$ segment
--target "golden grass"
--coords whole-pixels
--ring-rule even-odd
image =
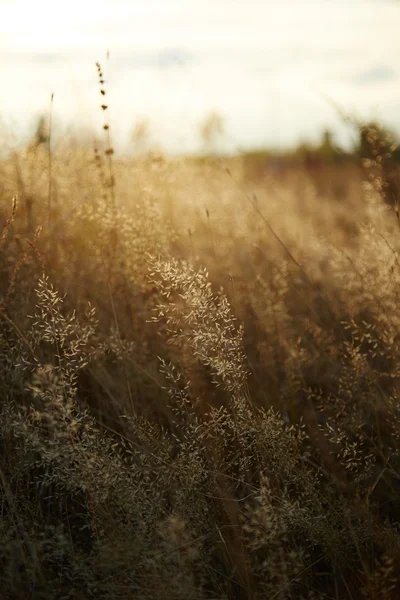
[[[246,157],[173,160],[158,156],[122,160],[113,156],[108,124],[105,120],[105,147],[51,149],[51,228],[36,229],[47,221],[49,208],[48,149],[41,147],[14,154],[0,162],[2,233],[0,240],[1,343],[0,364],[2,377],[0,483],[3,511],[0,587],[8,598],[252,598],[397,598],[399,558],[399,349],[400,231],[395,212],[383,201],[381,181],[354,164],[327,166],[312,175],[300,166],[280,172],[254,170]],[[10,200],[16,192],[19,205],[12,207]]]

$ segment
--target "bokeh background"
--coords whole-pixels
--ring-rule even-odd
[[[267,147],[283,150],[305,140],[317,141],[325,127],[331,129],[340,145],[350,147],[354,141],[352,135],[330,103],[335,102],[345,111],[364,119],[378,119],[394,129],[400,129],[400,117],[396,95],[399,84],[400,39],[398,35],[400,4],[392,0],[280,0],[206,0],[90,1],[0,0],[0,69],[2,81],[0,103],[2,122],[18,137],[32,135],[40,115],[47,115],[51,92],[55,93],[53,139],[67,131],[94,132],[101,117],[94,108],[97,96],[95,61],[105,62],[107,49],[110,57],[104,68],[111,105],[114,140],[117,152],[156,147],[168,153],[200,152],[204,149],[202,125],[209,115],[216,114],[222,119],[223,129],[214,141],[214,150],[225,153]]]

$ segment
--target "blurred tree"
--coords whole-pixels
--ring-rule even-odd
[[[362,161],[363,166],[369,170],[369,175],[373,180],[378,174],[383,186],[382,192],[385,200],[392,206],[396,206],[398,211],[400,195],[400,175],[398,163],[400,159],[400,155],[397,144],[394,143],[394,135],[389,129],[384,127],[379,123],[373,121],[359,126],[359,137],[358,154]]]
[[[334,160],[337,155],[337,151],[334,145],[333,140],[333,133],[329,130],[325,130],[322,136],[322,140],[318,150],[324,160],[329,161]]]
[[[218,139],[221,138],[225,131],[223,119],[221,115],[217,112],[213,111],[205,118],[201,125],[200,134],[206,150],[209,152],[215,150],[215,146]]]
[[[43,144],[49,144],[49,133],[48,128],[46,123],[46,119],[44,116],[40,116],[38,122],[35,133],[32,140],[31,145],[32,148],[36,148]]]
[[[392,158],[395,154],[397,157],[397,144],[394,143],[394,134],[387,128],[383,127],[380,123],[373,121],[368,123],[359,125],[359,139],[358,152],[361,158],[369,158],[375,161],[379,156],[383,157],[377,162],[382,162],[385,158]]]
[[[149,122],[147,119],[140,119],[134,127],[131,135],[131,139],[134,146],[134,149],[137,153],[142,154],[149,150],[151,145],[151,132]]]

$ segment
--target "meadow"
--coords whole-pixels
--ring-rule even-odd
[[[103,140],[94,149],[66,142],[55,149],[44,143],[3,155],[0,161],[0,371],[1,375],[0,430],[0,597],[7,599],[71,599],[102,598],[154,600],[298,600],[391,599],[400,598],[400,418],[400,233],[396,205],[386,198],[385,146],[372,134],[372,160],[321,166],[315,173],[301,165],[274,169],[243,156],[170,159],[154,154],[129,159],[114,156],[106,121]]]

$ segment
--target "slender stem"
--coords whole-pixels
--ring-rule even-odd
[[[49,234],[51,229],[52,215],[52,158],[51,145],[52,123],[52,114],[54,94],[52,92],[51,96],[49,118],[49,125],[48,148],[48,222]]]

